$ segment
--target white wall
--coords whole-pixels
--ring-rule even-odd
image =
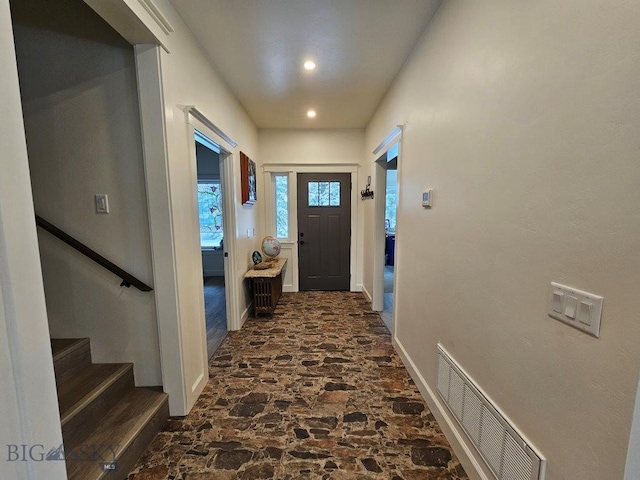
[[[424,379],[423,392],[436,391],[436,343],[440,341],[549,461],[547,480],[623,478],[640,363],[640,326],[636,301],[640,281],[640,213],[640,165],[638,155],[640,48],[640,7],[638,2],[544,1],[534,2],[486,1],[445,1],[367,128],[367,163],[373,172],[373,149],[395,125],[406,122],[399,168],[400,206],[398,213],[396,342]],[[605,296],[600,339],[596,339],[549,318],[546,313],[547,291],[552,280]],[[421,192],[429,186],[435,190],[433,209],[421,208]],[[365,259],[371,255],[372,243],[366,242]],[[365,269],[365,285],[373,282]],[[371,211],[365,212],[370,229]]]
[[[8,444],[42,445],[47,449],[61,445],[62,437],[42,281],[28,167],[27,153],[23,126],[9,5],[8,0],[0,0],[0,88],[2,92],[0,99],[0,144],[2,148],[0,159],[0,274],[0,440],[3,450],[0,472],[0,478],[20,480],[33,479],[62,480],[67,478],[64,462],[8,461]],[[35,447],[34,454],[42,453],[42,449]]]
[[[260,129],[259,134],[259,148],[262,164],[292,164],[313,165],[336,164],[362,164],[362,150],[364,143],[364,129],[358,129],[318,130],[308,129],[293,130],[289,129]]]
[[[54,6],[38,0],[17,3],[13,10],[19,68],[35,208],[38,214],[146,283],[152,284],[152,269],[133,48],[87,6],[78,1],[65,1]],[[50,328],[53,338],[90,337],[93,362],[133,362],[136,385],[162,385],[154,294],[120,287],[120,279],[40,229],[39,235]],[[94,193],[109,195],[110,214],[95,214]]]
[[[267,171],[288,171],[293,172],[289,182],[295,182],[295,173],[305,170],[331,171],[332,167],[355,166],[357,181],[352,188],[357,192],[363,189],[366,181],[362,176],[360,166],[363,160],[364,138],[364,129],[317,130],[309,129],[294,130],[290,129],[260,129],[258,137],[258,142],[261,162]],[[284,284],[285,291],[298,291],[297,238],[297,220],[293,217],[290,221],[290,242],[282,242],[281,255],[288,258],[287,270],[285,271]],[[359,227],[353,230],[357,236],[352,246],[352,275],[355,275],[355,290],[362,290],[362,247],[363,203],[358,196],[355,206],[356,215],[355,224]],[[267,223],[273,218],[273,207],[264,202],[263,215]],[[289,201],[292,217],[296,215],[295,203],[297,202],[295,195],[291,194]],[[271,193],[267,180],[271,174],[263,175],[262,192]],[[266,235],[275,235],[275,223],[271,222],[265,226]],[[295,192],[290,185],[290,192]]]

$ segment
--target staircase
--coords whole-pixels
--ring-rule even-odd
[[[64,454],[69,480],[124,480],[140,456],[162,427],[168,417],[168,395],[150,389],[134,387],[133,364],[92,364],[91,359],[90,343],[88,338],[78,339],[51,339],[64,445]],[[51,451],[46,458],[61,458],[62,451]]]

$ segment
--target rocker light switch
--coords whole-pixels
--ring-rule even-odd
[[[591,317],[592,309],[593,305],[589,302],[581,302],[579,306],[577,319],[582,323],[588,326],[591,325]]]
[[[567,286],[552,282],[548,294],[548,315],[577,329],[599,338],[603,303],[603,297]]]
[[[562,313],[563,311],[564,295],[562,292],[556,291],[553,294],[552,306],[552,310],[557,313]]]
[[[106,194],[96,194],[94,197],[95,201],[95,205],[96,213],[101,214],[108,214],[109,210],[108,195]]]
[[[573,297],[574,296],[569,296],[567,299],[564,311],[564,315],[572,319],[575,319],[576,314],[576,310],[578,302],[577,298]]]

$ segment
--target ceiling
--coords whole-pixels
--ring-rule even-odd
[[[259,128],[364,128],[440,4],[440,0],[170,0],[212,62],[215,68]],[[315,61],[318,67],[312,72],[304,71],[303,62],[308,59]],[[317,111],[316,119],[307,118],[306,113],[310,108]]]

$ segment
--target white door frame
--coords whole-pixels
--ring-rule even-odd
[[[374,251],[373,276],[372,310],[382,312],[384,308],[384,288],[385,246],[384,225],[386,205],[386,195],[380,193],[374,197]],[[386,162],[387,151],[385,151],[382,156],[374,162],[374,192],[384,192],[386,189],[386,165],[381,164]]]
[[[146,182],[154,281],[154,291],[160,348],[160,354],[163,388],[169,395],[169,408],[171,416],[185,416],[189,410],[180,319],[174,233],[168,162],[165,111],[161,66],[161,47],[157,45],[134,45],[138,84],[145,177]]]
[[[270,197],[274,196],[273,184],[271,180],[272,173],[289,173],[289,238],[286,246],[291,246],[291,266],[293,278],[293,283],[289,291],[299,292],[299,285],[298,245],[297,240],[298,236],[297,179],[297,173],[351,173],[351,213],[350,274],[350,292],[361,291],[362,286],[357,284],[358,254],[358,209],[359,205],[358,190],[358,164],[336,164],[268,164],[263,166],[266,195]],[[275,235],[275,204],[271,200],[266,203],[266,235]]]
[[[207,369],[206,332],[204,316],[204,292],[200,292],[202,300],[200,329],[198,343],[201,371],[194,384],[187,377],[178,291],[176,258],[168,157],[166,125],[161,66],[161,47],[157,45],[135,45],[135,50],[142,132],[143,151],[148,203],[154,276],[154,283],[162,375],[164,391],[169,394],[169,407],[171,416],[183,416],[187,414],[194,399],[208,380]],[[234,149],[237,145],[194,107],[183,107],[187,129],[190,160],[194,185],[193,194],[194,229],[198,228],[196,183],[195,134],[196,129],[218,145],[228,144]],[[234,234],[225,239],[225,249],[228,253],[225,263],[225,278],[231,279],[226,286],[228,328],[232,330],[241,328],[237,290]],[[221,182],[228,198],[235,199],[233,157],[230,151],[221,147],[222,161]],[[236,223],[233,201],[226,201],[223,208],[228,230],[234,233]],[[194,261],[202,263],[201,253],[194,255]],[[201,252],[199,244],[193,246],[194,251]],[[200,277],[194,284],[203,282]],[[193,235],[195,243],[199,236]]]
[[[373,224],[374,240],[372,311],[384,311],[384,289],[385,227],[386,195],[376,195],[374,199],[374,215]],[[382,157],[386,158],[387,153],[393,145],[398,144],[398,186],[400,190],[401,174],[402,137],[404,125],[397,125],[381,142],[373,151],[374,157],[373,161],[374,167],[374,190],[379,192],[386,191],[386,166],[379,163]],[[395,338],[396,327],[397,297],[398,249],[394,248],[394,268],[395,272],[393,283],[394,297],[391,334]],[[397,217],[396,222],[396,236],[400,230],[400,223]],[[398,195],[398,210],[400,205],[400,195]]]
[[[204,136],[217,148],[220,160],[220,179],[223,198],[223,219],[225,232],[236,232],[236,226],[235,210],[233,206],[234,192],[233,169],[233,154],[222,146],[222,137],[201,121],[189,114],[189,134],[192,139],[191,160],[193,166],[197,164],[195,145],[195,132],[197,131]],[[238,301],[237,282],[234,281],[237,271],[236,252],[236,238],[234,234],[228,235],[224,234],[224,262],[225,296],[227,315],[227,330],[237,330],[242,327]],[[197,211],[197,197],[196,195],[194,207]],[[204,341],[206,348],[206,330],[205,328]]]

